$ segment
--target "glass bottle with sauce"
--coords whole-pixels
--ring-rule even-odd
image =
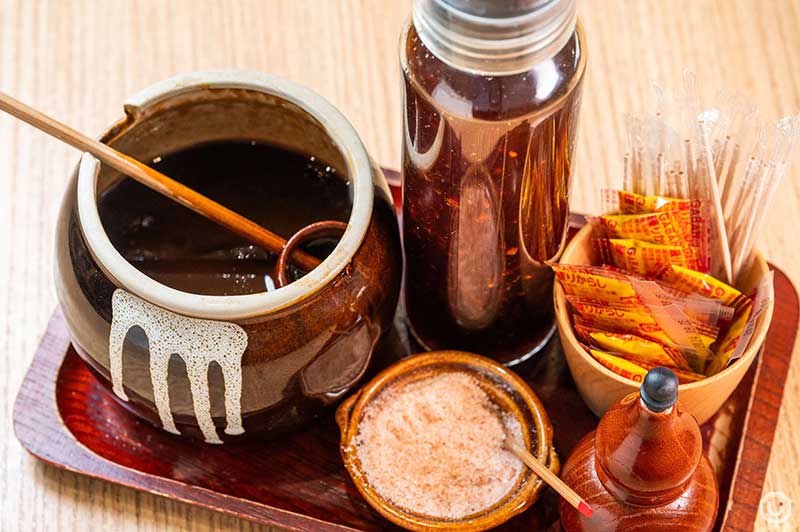
[[[403,235],[406,261],[405,304],[411,331],[426,349],[461,349],[488,355],[510,365],[521,361],[536,353],[553,334],[552,272],[547,263],[558,260],[565,242],[569,216],[568,195],[585,58],[581,31],[576,22],[575,0],[414,0],[412,21],[401,36],[401,62],[404,78]]]

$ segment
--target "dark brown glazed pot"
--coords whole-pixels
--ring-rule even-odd
[[[233,296],[213,296],[185,293],[158,283],[133,267],[113,248],[99,218],[95,198],[122,177],[86,154],[67,189],[57,225],[56,289],[75,348],[93,372],[131,412],[167,430],[217,444],[238,434],[275,433],[306,423],[349,391],[367,370],[376,343],[391,325],[399,291],[402,261],[396,218],[385,177],[370,159],[353,128],[336,109],[314,92],[282,79],[255,72],[227,71],[189,74],[162,82],[131,98],[125,105],[126,116],[102,136],[102,141],[144,162],[202,142],[245,139],[277,145],[322,159],[350,181],[352,211],[344,236],[322,264],[302,278],[272,292]]]
[[[713,528],[718,509],[719,497],[716,476],[708,459],[703,453],[702,437],[696,419],[677,402],[678,382],[675,374],[665,368],[655,368],[649,371],[638,393],[628,395],[606,412],[595,431],[588,434],[577,445],[562,469],[562,479],[578,493],[594,510],[592,517],[584,517],[562,499],[559,504],[562,527],[567,532],[611,532],[633,530],[664,532],[675,530],[706,532]]]

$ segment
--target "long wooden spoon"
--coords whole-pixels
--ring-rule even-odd
[[[226,228],[255,244],[278,255],[287,241],[283,238],[205,196],[138,161],[96,140],[90,138],[45,114],[30,107],[0,91],[0,109],[44,132],[82,151],[89,152],[103,162],[121,173],[134,179],[140,183]],[[320,264],[320,260],[309,254],[296,249],[289,258],[295,265],[305,270],[311,270]]]

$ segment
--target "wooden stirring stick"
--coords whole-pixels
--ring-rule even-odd
[[[591,517],[594,511],[592,507],[588,504],[573,490],[543,464],[532,454],[526,449],[515,442],[512,438],[507,436],[504,443],[507,449],[513,453],[522,461],[538,476],[558,493],[582,514],[587,517]]]
[[[44,132],[82,151],[89,152],[103,162],[121,173],[134,179],[140,183],[226,228],[253,243],[260,246],[278,255],[286,242],[283,238],[205,196],[138,161],[96,140],[92,139],[44,114],[24,104],[0,91],[0,109]],[[296,249],[289,259],[296,265],[305,270],[311,270],[320,264],[320,260],[309,254]]]

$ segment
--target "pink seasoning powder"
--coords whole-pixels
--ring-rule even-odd
[[[515,485],[523,466],[520,460],[502,446],[507,434],[519,443],[523,442],[520,424],[513,416],[501,414],[474,377],[462,372],[451,372],[427,378],[404,385],[397,390],[389,389],[366,407],[354,444],[366,478],[376,491],[395,505],[410,511],[437,518],[458,519],[481,511],[500,501]]]

